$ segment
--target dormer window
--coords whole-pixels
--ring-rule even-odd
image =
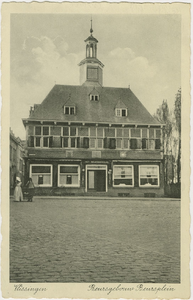
[[[99,101],[99,95],[94,95],[90,94],[90,100],[93,101]]]
[[[75,113],[75,107],[73,106],[64,106],[64,114],[69,115],[74,115]]]
[[[116,108],[116,116],[119,117],[123,117],[127,116],[127,109],[123,108]]]

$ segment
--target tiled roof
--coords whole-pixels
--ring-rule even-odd
[[[71,121],[78,122],[95,122],[121,123],[155,125],[155,124],[160,125],[160,123],[155,119],[150,114],[138,99],[129,88],[96,87],[99,94],[99,101],[90,101],[89,95],[93,90],[94,86],[81,86],[59,85],[55,85],[42,103],[30,114],[29,120],[50,120],[67,122]],[[128,110],[128,114],[124,117],[117,117],[115,114],[115,109],[119,100],[119,98]],[[76,115],[65,115],[63,108],[68,102],[70,94],[70,103],[73,103],[76,107]]]

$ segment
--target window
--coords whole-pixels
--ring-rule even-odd
[[[141,129],[137,128],[132,128],[131,131],[131,137],[141,137]]]
[[[64,114],[69,115],[74,115],[75,113],[75,107],[73,106],[64,106]]]
[[[92,138],[90,140],[90,148],[95,148],[95,142],[96,140]]]
[[[80,166],[76,165],[59,165],[58,168],[58,186],[73,187],[79,187],[80,185]]]
[[[35,137],[35,147],[40,147],[41,137]]]
[[[35,126],[35,135],[41,135],[41,126]]]
[[[99,95],[96,95],[90,94],[90,100],[93,101],[99,101]]]
[[[159,166],[155,165],[143,165],[139,166],[139,186],[148,187],[158,187],[159,185]]]
[[[122,109],[122,116],[126,116],[126,109]]]
[[[126,165],[117,165],[113,166],[113,186],[117,187],[134,186],[134,182],[133,167],[132,165],[124,166]]]
[[[127,109],[123,108],[125,109],[119,108],[117,108],[116,111],[116,116],[119,117],[123,117],[127,116]]]
[[[35,186],[52,186],[52,165],[30,165],[30,176],[32,179]]]
[[[49,127],[47,126],[45,127],[43,127],[43,135],[49,135]]]
[[[51,135],[57,136],[61,136],[61,127],[56,126],[52,126],[51,128],[50,126]]]

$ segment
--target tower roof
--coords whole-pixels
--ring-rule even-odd
[[[92,32],[93,34],[92,23],[92,17],[91,19],[91,26],[90,31],[91,35],[85,40],[85,42],[89,41],[96,42],[97,44],[98,40],[97,39],[93,37]]]

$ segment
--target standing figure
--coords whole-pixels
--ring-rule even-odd
[[[32,202],[33,200],[34,193],[35,189],[35,187],[33,183],[32,178],[29,178],[29,180],[26,185],[27,188],[28,186],[28,202]]]
[[[22,183],[20,178],[18,177],[16,177],[16,184],[14,192],[14,200],[18,202],[21,201],[23,201],[23,195],[21,185]]]

